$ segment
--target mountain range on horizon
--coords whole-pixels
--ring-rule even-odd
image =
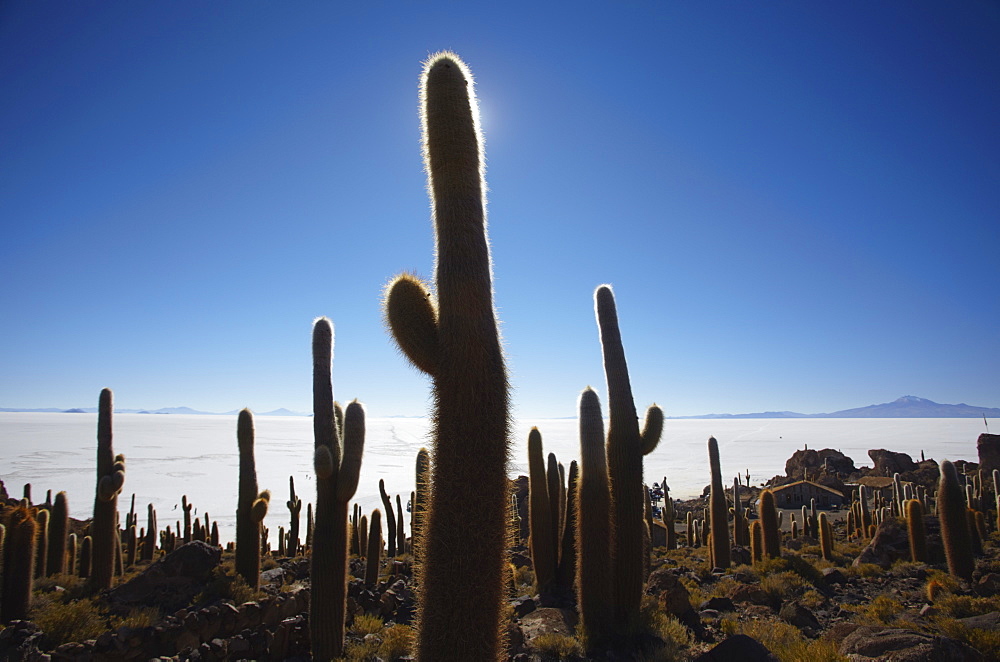
[[[940,404],[924,398],[906,395],[891,402],[827,413],[806,414],[788,411],[773,411],[738,414],[710,414],[686,416],[668,416],[667,419],[764,419],[787,418],[977,418],[981,417],[994,418],[1000,417],[1000,408],[972,406],[964,403],[954,404]],[[209,415],[236,415],[238,410],[223,412],[207,412],[185,407],[168,407],[153,410],[139,409],[116,409],[114,413]],[[0,412],[55,413],[97,413],[96,407],[67,409],[53,408],[0,408]],[[282,408],[266,412],[254,412],[255,416],[311,416],[311,413],[294,411]]]

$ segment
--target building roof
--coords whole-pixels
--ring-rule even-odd
[[[890,477],[870,476],[860,477],[856,482],[856,484],[872,488],[886,488],[894,484],[894,478]]]
[[[803,480],[783,485],[778,487],[770,488],[772,492],[776,494],[781,491],[799,485],[806,484],[813,487],[827,491],[842,498],[846,498],[843,493],[835,489],[814,482],[812,481]]]

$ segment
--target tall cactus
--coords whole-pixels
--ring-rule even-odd
[[[487,238],[483,150],[472,77],[464,63],[453,53],[438,53],[426,61],[421,88],[424,157],[431,195],[437,247],[434,297],[423,282],[409,275],[400,275],[388,285],[385,306],[389,327],[401,350],[414,365],[432,377],[434,386],[432,490],[423,546],[418,601],[418,659],[497,659],[501,654],[502,611],[508,568],[505,553],[508,508],[506,468],[509,454],[509,388],[493,302],[490,252]],[[463,633],[462,646],[454,646],[455,632]]]
[[[548,477],[543,459],[542,438],[538,427],[533,427],[529,433],[528,442],[529,486],[529,519],[530,535],[529,544],[535,576],[536,588],[541,594],[547,592],[555,577],[557,561],[556,542],[552,520],[551,500],[549,494]]]
[[[34,568],[34,577],[37,579],[44,578],[47,574],[47,559],[49,519],[50,514],[48,510],[42,509],[38,509],[35,516],[36,522],[36,546]]]
[[[290,525],[288,533],[288,542],[286,552],[288,556],[293,557],[297,556],[299,545],[299,539],[300,517],[302,505],[301,499],[296,496],[294,486],[294,477],[289,475],[290,499],[285,503],[290,512]]]
[[[313,660],[331,660],[343,654],[347,590],[348,530],[348,507],[358,485],[365,438],[365,414],[363,406],[356,400],[350,403],[344,413],[333,399],[332,377],[333,324],[324,316],[314,322],[312,342],[313,362],[314,458],[317,492],[311,563],[312,590],[310,604],[310,631]]]
[[[186,495],[182,495],[182,506],[184,523],[183,536],[183,541],[185,544],[191,542],[193,538],[192,529],[192,514],[193,504],[188,501]]]
[[[926,541],[926,530],[922,503],[916,499],[906,500],[905,512],[908,530],[908,536],[912,562],[925,562],[929,560]]]
[[[62,574],[66,573],[67,560],[66,555],[69,530],[69,520],[67,496],[66,492],[61,491],[56,494],[51,513],[49,526],[47,571],[48,575]]]
[[[592,647],[600,647],[611,631],[613,611],[613,587],[612,568],[608,562],[613,534],[611,519],[611,501],[605,447],[604,428],[599,399],[596,393],[589,387],[581,393],[579,404],[580,459],[580,473],[577,496],[578,527],[576,533],[577,555],[577,594],[581,623]]]
[[[115,547],[118,543],[117,528],[117,500],[125,479],[125,461],[122,455],[115,456],[112,443],[112,427],[113,395],[110,389],[105,388],[101,392],[99,400],[97,440],[97,474],[96,491],[92,521],[90,529],[92,542],[91,557],[90,582],[93,588],[100,590],[112,588],[115,566]]]
[[[768,489],[763,489],[760,494],[760,520],[762,529],[763,553],[767,558],[779,558],[781,554],[781,548],[780,527],[774,494]]]
[[[37,525],[34,508],[18,506],[8,512],[6,522],[6,533],[3,548],[3,585],[0,594],[0,613],[4,623],[26,618],[31,605],[33,578],[35,573]]]
[[[967,581],[971,580],[975,564],[973,554],[971,535],[967,520],[965,499],[960,485],[956,468],[949,460],[943,460],[940,466],[940,475],[937,504],[943,542],[949,573],[956,577]]]
[[[240,460],[238,502],[237,507],[235,566],[236,570],[253,590],[258,589],[260,580],[261,528],[269,506],[270,491],[258,492],[254,452],[254,425],[252,412],[248,409],[242,409],[238,415],[237,434]],[[188,536],[188,515],[186,510],[185,515],[185,536]]]
[[[723,485],[718,443],[714,437],[709,437],[708,444],[711,477],[710,502],[711,549],[714,567],[725,569],[730,568],[731,560],[728,521],[728,505],[726,501]]]
[[[396,521],[391,499],[385,490],[384,479],[379,479],[379,489],[385,512],[387,531],[387,554],[390,559],[396,556]]]
[[[637,628],[644,580],[643,509],[643,456],[654,450],[661,436],[663,425],[663,413],[654,403],[646,412],[644,428],[640,433],[620,331],[614,296],[609,286],[603,284],[595,291],[595,305],[607,383],[610,415],[607,438],[608,464],[615,533],[611,553],[614,566],[615,616],[618,627],[626,635]]]

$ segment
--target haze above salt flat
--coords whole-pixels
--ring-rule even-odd
[[[666,480],[675,499],[699,496],[709,481],[706,440],[714,435],[719,441],[723,473],[727,483],[749,469],[752,483],[759,484],[784,471],[784,464],[794,451],[805,447],[838,449],[854,460],[856,466],[872,465],[866,451],[877,447],[907,453],[918,460],[922,450],[928,459],[977,459],[976,437],[985,430],[983,419],[960,418],[926,419],[669,419],[658,447],[644,461],[646,483]],[[115,414],[113,448],[127,458],[126,483],[118,505],[124,517],[134,492],[140,525],[145,525],[147,504],[154,504],[161,528],[181,518],[180,499],[185,493],[201,517],[208,511],[225,541],[233,538],[239,463],[235,416]],[[91,515],[95,486],[96,414],[0,413],[0,476],[11,496],[21,496],[23,483],[31,482],[34,502],[44,501],[46,490],[67,491],[72,516],[83,520]],[[296,492],[304,503],[314,501],[312,418],[272,416],[256,418],[256,460],[259,487],[273,491],[270,510],[265,522],[275,547],[278,527],[288,525],[289,476],[295,476]],[[419,448],[430,445],[427,418],[369,418],[359,487],[355,499],[367,513],[382,506],[377,483],[383,478],[390,494],[401,494],[404,507],[414,486],[414,459]],[[532,425],[541,429],[545,453],[553,452],[565,466],[580,456],[576,419],[538,419],[515,421],[509,476],[527,473],[526,438]]]

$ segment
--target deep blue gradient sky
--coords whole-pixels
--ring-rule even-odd
[[[519,417],[574,416],[578,392],[590,383],[605,392],[591,293],[599,283],[613,283],[638,407],[657,401],[669,415],[785,409],[811,413],[861,406],[912,394],[947,403],[1000,406],[1000,280],[1000,10],[993,2],[547,3],[435,3],[125,2],[10,0],[0,4],[0,407],[95,406],[101,387],[113,387],[119,408],[186,406],[218,412],[239,408],[311,410],[310,328],[314,317],[327,314],[336,324],[334,383],[338,399],[361,398],[371,416],[425,414],[429,382],[400,358],[383,327],[379,299],[386,280],[404,269],[432,278],[433,241],[419,147],[417,84],[423,58],[440,49],[456,50],[474,72],[483,113],[496,293]]]

